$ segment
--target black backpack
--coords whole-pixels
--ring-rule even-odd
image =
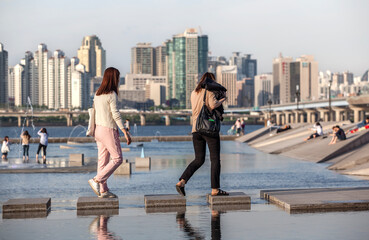
[[[205,89],[205,92],[203,100],[203,105],[196,122],[196,131],[206,136],[212,137],[216,137],[219,135],[220,127],[220,121],[219,117],[215,114],[215,111],[210,111],[206,105],[206,95],[207,89]]]

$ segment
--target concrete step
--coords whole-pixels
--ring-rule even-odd
[[[79,197],[77,201],[77,211],[80,210],[87,210],[106,209],[119,209],[119,199],[117,198],[108,198],[90,197]]]
[[[135,167],[138,168],[149,168],[150,170],[151,166],[151,158],[149,157],[140,158],[142,157],[136,157],[135,160]]]
[[[51,198],[24,198],[20,199],[10,199],[3,204],[2,209],[3,213],[18,212],[34,212],[41,211],[46,212],[50,210],[51,206]]]
[[[230,192],[228,196],[213,196],[210,194],[207,195],[207,202],[211,205],[223,205],[221,206],[228,205],[240,205],[251,204],[251,197],[242,192]]]
[[[334,211],[346,211],[369,210],[369,188],[363,187],[361,188],[323,188],[301,189],[291,189],[269,190],[262,190],[260,194],[262,198],[281,207],[291,213],[317,212]]]
[[[114,171],[114,175],[130,175],[132,172],[132,163],[128,162],[128,160],[126,159],[124,160],[123,160],[122,164]]]
[[[106,216],[119,215],[119,209],[117,208],[111,208],[107,209],[99,209],[81,210],[82,209],[77,210],[77,216],[95,216],[102,215]]]
[[[168,207],[177,207],[186,206],[186,198],[177,194],[159,194],[157,195],[146,195],[144,196],[145,206],[147,208],[154,208],[161,207],[159,208]]]

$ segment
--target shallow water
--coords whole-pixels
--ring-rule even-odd
[[[111,191],[120,196],[120,213],[109,218],[93,216],[79,217],[76,213],[76,199],[81,196],[95,196],[86,182],[96,173],[70,173],[0,174],[0,203],[12,198],[35,197],[52,197],[52,211],[46,219],[0,219],[0,238],[10,239],[141,239],[272,239],[366,239],[369,230],[366,226],[369,218],[369,212],[321,213],[291,215],[259,198],[260,189],[293,188],[368,186],[369,182],[329,171],[324,164],[317,164],[264,153],[251,148],[245,144],[231,141],[223,141],[221,145],[222,161],[221,188],[230,191],[242,191],[252,196],[251,210],[228,211],[219,213],[220,217],[212,216],[212,212],[206,204],[205,194],[210,191],[210,162],[208,157],[205,163],[186,185],[187,196],[187,206],[186,213],[145,213],[143,195],[148,194],[176,193],[174,186],[184,169],[193,158],[193,149],[192,142],[152,142],[144,143],[145,155],[152,157],[152,170],[133,170],[132,176],[112,176],[108,182]],[[65,158],[72,152],[82,152],[88,157],[96,157],[97,151],[95,143],[87,143],[72,149],[60,149],[60,144],[50,144],[48,148],[48,158],[57,160]],[[130,146],[131,151],[122,154],[131,161],[141,155],[141,147],[136,147],[137,142]],[[17,161],[17,156],[9,156],[11,165]],[[9,163],[3,163],[4,168]],[[125,143],[121,147],[128,147]]]

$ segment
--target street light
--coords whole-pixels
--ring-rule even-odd
[[[299,102],[300,94],[299,85],[296,85],[296,93],[295,93],[297,101],[296,100],[297,104],[297,111],[299,108]]]
[[[267,103],[269,106],[269,118],[268,120],[270,124],[269,128],[270,126],[270,133],[271,131],[271,109],[272,101],[269,97],[269,101],[268,99]]]
[[[332,78],[330,78],[329,81],[328,86],[329,106],[329,112],[328,121],[331,121],[332,112],[331,103],[331,92]]]

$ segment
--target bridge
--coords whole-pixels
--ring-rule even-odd
[[[234,108],[226,109],[223,117],[252,119],[255,123],[259,120],[265,120],[270,118],[278,125],[305,122],[313,123],[318,120],[325,121],[342,121],[351,119],[355,122],[363,121],[366,112],[369,110],[369,95],[363,96],[332,99],[330,106],[328,100],[321,100],[317,101],[293,103],[280,105],[263,106],[256,110],[253,108]],[[182,110],[148,111],[126,110],[119,110],[123,116],[129,116],[140,115],[140,122],[142,126],[146,125],[146,116],[151,115],[157,115],[165,117],[165,125],[170,125],[171,121],[170,117],[176,116],[181,117],[191,117],[191,109],[186,109]],[[87,115],[89,111],[49,111],[37,111],[33,112],[33,117],[40,117],[61,116],[66,118],[67,126],[73,126],[73,117],[77,117],[80,115]],[[26,120],[26,125],[29,126],[29,118],[31,113],[26,111],[10,112],[12,111],[1,111],[0,117],[18,117],[18,126],[22,126],[22,118]]]

